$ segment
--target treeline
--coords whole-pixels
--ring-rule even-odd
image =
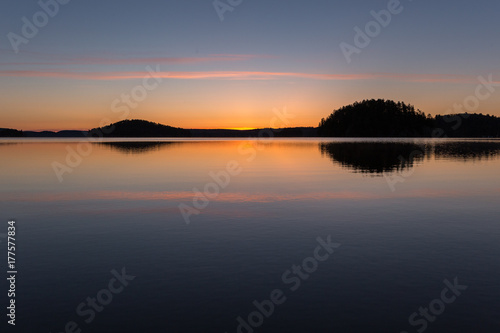
[[[90,129],[87,135],[94,137],[186,137],[301,137],[308,136],[310,137],[317,136],[316,128],[294,128],[272,129],[233,130],[227,129],[185,129],[168,126],[143,120],[125,120],[103,127]]]
[[[335,111],[320,122],[318,128],[304,127],[273,129],[234,130],[224,129],[185,129],[168,126],[143,120],[125,120],[106,126],[92,129],[88,131],[32,132],[28,131],[20,131],[13,129],[0,129],[0,137],[136,137],[304,137],[449,137],[500,137],[500,118],[494,116],[478,114],[470,114],[438,115],[433,117],[417,109],[412,105],[383,99],[371,99],[345,106]]]
[[[0,128],[0,137],[24,137],[24,135],[23,131],[21,131],[13,129]]]
[[[321,120],[318,129],[318,135],[324,137],[500,137],[500,118],[488,115],[474,114],[439,115],[435,117],[428,115],[408,104],[380,99],[371,99],[345,106],[333,112],[330,116]]]
[[[408,105],[402,102],[397,102],[379,99],[377,100],[372,99],[359,102],[343,107],[333,112],[329,117],[322,119],[319,125],[318,132],[319,136],[332,137],[422,137],[431,136],[434,123],[432,117],[425,115],[421,110],[416,110],[412,105]]]
[[[473,114],[466,114],[443,115],[439,115],[435,117],[435,127],[443,130],[443,133],[448,137],[493,137],[497,138],[500,137],[500,118],[491,115]]]
[[[249,137],[260,137],[264,138],[269,137],[285,138],[292,137],[317,137],[317,129],[313,127],[298,127],[296,128],[285,128],[275,129],[267,128],[259,129],[241,130],[219,129],[192,129],[190,130],[192,137],[238,137],[242,138]]]
[[[185,129],[177,128],[143,120],[136,120],[125,120],[103,127],[92,129],[88,131],[88,136],[95,137],[191,137],[191,132]]]

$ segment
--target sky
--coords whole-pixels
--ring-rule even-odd
[[[216,0],[107,0],[11,0],[3,1],[0,13],[0,128],[14,128],[24,130],[85,130],[125,119],[143,119],[182,128],[245,128],[299,126],[317,126],[320,120],[342,106],[366,99],[379,98],[404,101],[429,114],[447,114],[456,111],[500,115],[500,44],[498,39],[500,2],[496,0],[433,0]],[[272,123],[277,111],[289,115],[283,124]]]

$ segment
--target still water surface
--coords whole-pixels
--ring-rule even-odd
[[[290,139],[255,142],[248,140],[128,140],[83,144],[70,140],[0,140],[0,216],[5,234],[9,218],[17,221],[17,258],[18,264],[16,332],[65,332],[68,322],[85,332],[418,332],[498,332],[500,304],[500,219],[500,140],[342,140]],[[123,269],[131,277],[123,288],[115,278]],[[451,291],[450,284],[465,286]],[[96,298],[97,305],[89,305],[89,299]],[[4,279],[0,288],[9,289]],[[60,179],[53,168],[57,165]]]

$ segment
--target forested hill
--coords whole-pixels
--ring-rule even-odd
[[[307,137],[312,137],[317,136],[316,128],[300,127],[294,128],[272,129],[231,130],[229,129],[185,129],[172,127],[143,120],[124,120],[104,127],[91,129],[88,133],[89,136],[116,137]]]
[[[328,117],[321,120],[318,129],[318,135],[325,137],[468,137],[475,138],[500,137],[500,118],[488,115],[476,114],[468,114],[440,115],[433,117],[415,109],[414,106],[403,103],[380,99],[376,100],[372,99],[345,106],[335,111]]]
[[[500,118],[494,116],[478,114],[465,114],[444,115],[446,116],[439,115],[435,117],[435,124],[436,128],[442,129],[444,134],[448,137],[491,137],[496,138],[500,137]]]
[[[494,138],[500,137],[500,118],[494,116],[478,114],[459,114],[431,116],[426,114],[409,104],[380,99],[371,99],[345,106],[335,111],[326,118],[322,119],[318,127],[301,127],[274,129],[256,129],[242,130],[220,129],[186,129],[169,126],[143,120],[124,120],[102,127],[92,129],[88,131],[65,131],[53,132],[49,131],[37,132],[0,128],[0,137],[89,137],[100,137],[117,138],[134,137],[138,138],[169,137],[318,137],[445,137]]]
[[[191,132],[185,129],[168,126],[143,120],[124,120],[104,127],[96,128],[89,130],[88,135],[96,137],[98,136],[103,137],[191,137]]]
[[[326,119],[322,119],[319,125],[318,132],[320,136],[335,137],[422,137],[431,136],[434,123],[433,118],[405,103],[379,99],[380,100],[366,100],[343,107],[335,111]]]
[[[24,135],[25,134],[21,131],[19,131],[14,129],[0,128],[0,137],[23,137]]]

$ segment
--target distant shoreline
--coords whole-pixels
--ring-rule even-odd
[[[304,138],[327,137],[363,138],[500,138],[500,118],[489,115],[464,113],[458,114],[430,116],[408,104],[380,99],[376,100],[372,99],[359,102],[338,109],[326,118],[321,119],[318,127],[297,127],[275,128],[245,129],[187,129],[174,127],[141,119],[126,119],[104,126],[91,129],[86,131],[63,130],[58,132],[50,131],[23,131],[14,129],[0,128],[0,137],[51,138],[201,138]]]
[[[225,129],[181,129],[189,134],[186,135],[169,135],[169,131],[166,131],[164,135],[122,135],[110,133],[102,136],[108,138],[128,138],[132,137],[139,138],[154,138],[152,137],[163,138],[173,137],[182,138],[235,138],[258,137],[318,137],[317,128],[311,127],[292,127],[294,128],[272,129],[268,128],[247,130]],[[65,130],[56,132],[50,131],[43,131],[39,132],[33,131],[24,131],[9,129],[3,129],[7,135],[2,135],[2,129],[0,129],[0,137],[21,138],[88,138],[97,135],[92,135],[92,131],[96,131],[96,129],[85,131],[79,131]]]
[[[250,130],[203,129],[187,129],[192,135],[185,136],[106,136],[105,139],[167,139],[171,138],[180,139],[201,139],[205,138],[224,139],[238,138],[242,139],[247,138],[312,138],[324,139],[328,138],[363,139],[380,139],[421,138],[423,139],[436,138],[432,136],[417,136],[413,137],[389,136],[371,136],[327,137],[318,135],[318,128],[308,127],[292,127],[294,128],[276,129],[271,129],[267,128]],[[21,139],[51,138],[72,139],[86,139],[91,138],[90,131],[77,131],[65,130],[56,132],[50,131],[43,131],[39,132],[33,131],[21,131],[8,129],[4,129],[0,129],[0,138]],[[448,138],[479,139],[498,139],[498,136],[447,136]],[[15,131],[23,135],[10,135],[11,131]],[[2,133],[4,130],[8,130],[9,133]]]

